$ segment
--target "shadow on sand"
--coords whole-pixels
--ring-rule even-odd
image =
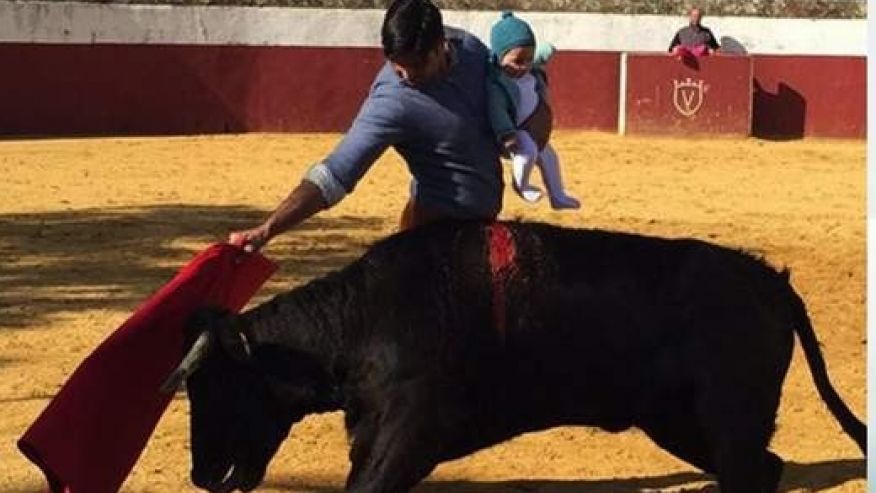
[[[428,480],[413,490],[416,493],[518,493],[523,492],[546,493],[630,493],[649,492],[688,487],[680,491],[697,492],[718,490],[713,484],[705,487],[694,487],[689,485],[714,480],[709,475],[691,472],[684,472],[657,476],[591,480],[521,480],[489,482],[458,480],[443,481]],[[847,459],[808,463],[787,462],[779,493],[801,490],[816,492],[835,487],[848,481],[866,478],[866,461],[862,459]],[[291,479],[269,480],[265,485],[273,488],[326,493],[338,493],[343,491],[338,485],[344,481],[317,480],[311,481]]]
[[[175,272],[199,251],[214,242],[223,240],[229,230],[252,227],[265,217],[266,211],[236,206],[161,205],[157,206],[86,209],[70,211],[0,215],[0,328],[36,328],[57,312],[108,309],[132,310],[171,278]],[[273,279],[267,292],[287,289],[295,282],[300,282],[341,267],[358,257],[369,243],[382,234],[383,220],[375,217],[317,217],[308,221],[295,232],[281,236],[267,250],[267,255],[281,265],[281,272]]]

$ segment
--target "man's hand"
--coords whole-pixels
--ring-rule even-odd
[[[229,234],[228,243],[236,245],[242,246],[245,251],[252,252],[258,250],[270,241],[271,237],[267,225],[263,224],[258,227],[242,231],[236,231]]]
[[[303,180],[262,224],[256,228],[230,233],[228,243],[242,245],[244,250],[250,252],[258,250],[270,241],[273,237],[290,229],[328,206],[318,187],[307,180]]]

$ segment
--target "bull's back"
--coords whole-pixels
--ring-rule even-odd
[[[777,360],[780,371],[790,344],[791,326],[784,322],[782,302],[788,279],[755,257],[739,251],[692,239],[668,239],[594,230],[575,230],[540,224],[513,223],[520,272],[507,307],[510,323],[505,336],[505,352],[510,373],[536,387],[532,402],[537,411],[547,401],[584,421],[619,429],[626,420],[633,421],[637,412],[658,392],[682,392],[696,383],[699,359],[708,359],[708,350],[737,352],[728,359],[743,361],[754,351],[761,355],[766,366]],[[708,323],[720,309],[738,314],[743,323],[733,326]],[[582,396],[595,396],[582,406]]]
[[[773,282],[777,273],[760,261],[740,252],[697,240],[660,238],[596,230],[571,229],[536,223],[500,223],[510,234],[513,243],[512,270],[498,273],[490,261],[495,236],[487,223],[468,222],[431,225],[397,235],[375,246],[362,260],[381,272],[387,289],[378,295],[375,304],[390,304],[409,321],[393,327],[409,327],[399,332],[409,363],[423,368],[440,367],[479,381],[472,384],[490,387],[489,398],[503,403],[490,393],[509,382],[530,384],[527,400],[533,403],[555,400],[556,406],[573,406],[584,395],[601,395],[595,412],[606,414],[630,409],[629,400],[658,381],[675,385],[687,385],[683,355],[700,336],[689,321],[692,312],[722,301],[740,304],[740,294]]]

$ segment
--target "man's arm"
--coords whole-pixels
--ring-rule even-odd
[[[721,47],[716,38],[711,30],[709,30],[708,33],[709,40],[708,41],[708,46],[710,50],[714,53],[719,51]]]
[[[231,233],[228,242],[242,245],[249,250],[259,249],[274,237],[291,229],[315,214],[334,205],[346,196],[386,148],[399,140],[402,132],[401,107],[398,99],[372,91],[350,129],[335,149],[326,159],[310,168],[301,182],[263,223],[255,228]]]
[[[328,204],[323,197],[321,190],[314,184],[304,179],[281,203],[262,224],[255,228],[231,233],[229,237],[229,243],[241,245],[248,251],[256,250],[262,247],[275,236],[290,229],[322,210],[328,208]]]
[[[673,53],[676,47],[680,45],[681,43],[679,32],[678,31],[672,39],[668,50],[671,53]]]

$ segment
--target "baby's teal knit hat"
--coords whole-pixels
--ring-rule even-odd
[[[490,39],[491,51],[494,60],[501,60],[508,51],[515,48],[525,46],[536,46],[536,38],[530,26],[524,21],[518,18],[510,11],[504,11],[501,15],[501,19],[492,26]]]

